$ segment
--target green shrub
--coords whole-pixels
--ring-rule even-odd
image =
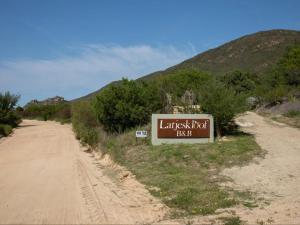
[[[239,113],[244,112],[247,108],[246,95],[237,94],[234,90],[226,88],[223,84],[217,81],[208,83],[206,87],[200,92],[201,100],[200,100],[203,111],[213,115],[215,124],[216,130],[218,137],[222,136],[229,127],[234,117]]]
[[[299,92],[300,82],[300,44],[289,47],[284,55],[273,69],[261,75],[260,81],[255,90],[256,96],[260,99],[262,103],[276,104],[281,102],[283,98],[288,96],[291,98],[295,93]]]
[[[162,93],[168,93],[172,95],[174,104],[181,104],[181,97],[184,93],[187,90],[191,90],[194,92],[196,92],[204,86],[208,82],[214,77],[210,74],[203,72],[190,69],[183,69],[185,70],[174,71],[169,73],[168,76],[162,77],[157,77],[155,80],[157,85]]]
[[[268,91],[265,92],[264,97],[267,102],[272,104],[276,104],[281,102],[283,98],[284,97],[288,95],[288,88],[286,86],[280,85],[273,88]]]
[[[156,86],[148,83],[135,81],[130,81],[124,78],[121,83],[116,86],[111,86],[104,90],[96,96],[94,103],[94,108],[98,119],[100,123],[104,126],[105,130],[112,132],[121,132],[139,125],[143,125],[149,122],[151,114],[156,111],[162,108],[159,94]]]
[[[8,92],[3,93],[5,94],[0,93],[0,124],[7,124],[11,126],[12,127],[16,127],[21,120],[19,115],[16,113],[15,106],[20,97],[21,96],[11,94]]]
[[[255,81],[256,76],[254,74],[244,73],[238,70],[231,73],[226,74],[226,75],[221,77],[220,80],[227,88],[231,88],[235,90],[237,94],[238,93],[250,93],[254,91],[256,83]]]
[[[288,112],[284,114],[284,116],[292,118],[297,117],[299,117],[300,119],[300,111],[296,110],[292,110],[288,111]]]
[[[0,124],[0,137],[3,136],[8,136],[12,131],[12,126],[5,124]]]
[[[50,120],[55,120],[65,122],[69,122],[71,118],[71,107],[69,103],[60,103],[56,104],[51,104],[47,105],[37,104],[31,104],[25,108],[25,109],[22,113],[23,117],[27,118],[36,119],[40,119],[45,121]]]
[[[98,131],[99,124],[90,102],[88,101],[81,101],[83,102],[78,102],[73,104],[72,107],[72,126],[77,138],[80,139],[83,144],[87,144],[91,146],[91,147],[95,147],[97,145],[98,141],[98,135],[99,129]]]
[[[286,84],[288,85],[295,86],[299,86],[300,84],[300,44],[289,47],[286,52],[286,53],[282,58],[278,64],[278,69],[281,73],[284,78]]]

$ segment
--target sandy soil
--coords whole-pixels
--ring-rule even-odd
[[[238,118],[237,121],[243,128],[247,132],[254,134],[257,142],[267,153],[264,159],[257,159],[255,162],[243,167],[236,167],[224,170],[222,174],[233,178],[232,186],[241,190],[249,190],[257,193],[258,197],[262,197],[267,204],[257,208],[249,209],[242,207],[233,210],[244,220],[251,224],[259,222],[278,224],[300,224],[300,130],[262,117],[252,112],[249,112]]]
[[[106,159],[98,161],[94,155],[83,152],[79,143],[75,138],[70,125],[60,125],[59,123],[24,120],[20,128],[16,129],[13,135],[0,141],[0,224],[117,224],[151,223],[162,219],[167,211],[166,207],[150,195],[141,184],[136,181],[132,175],[125,171],[121,171],[121,180],[118,175],[110,176],[106,168],[110,166]]]

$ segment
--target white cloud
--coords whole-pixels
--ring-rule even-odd
[[[33,98],[41,99],[55,95],[62,95],[70,99],[78,97],[98,89],[111,81],[121,79],[121,77],[127,77],[131,79],[159,70],[161,70],[178,63],[190,57],[195,53],[193,49],[189,49],[179,50],[172,46],[164,47],[154,47],[147,45],[142,45],[125,47],[117,45],[87,45],[76,50],[79,54],[62,56],[58,58],[46,60],[36,59],[28,59],[5,61],[0,61],[0,91],[8,90],[12,92],[21,94],[22,98],[22,104]]]

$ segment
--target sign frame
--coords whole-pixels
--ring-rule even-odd
[[[186,144],[205,143],[214,142],[214,121],[212,115],[208,114],[152,114],[152,125],[151,130],[152,128],[151,136],[152,144],[154,145],[167,144],[175,144],[182,143]],[[176,119],[180,120],[185,119],[192,120],[194,119],[199,120],[209,120],[209,137],[204,137],[190,138],[192,137],[182,138],[183,137],[178,138],[174,137],[170,138],[159,138],[158,135],[158,121],[161,119],[171,119],[176,120]]]

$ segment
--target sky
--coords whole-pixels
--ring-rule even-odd
[[[220,45],[244,35],[264,30],[277,29],[285,29],[300,30],[300,0],[294,0],[194,0],[93,0],[0,0],[0,92],[8,91],[22,96],[18,104],[23,105],[32,99],[40,100],[57,95],[62,96],[69,100],[85,95],[100,88],[112,81],[126,77],[130,79],[134,79],[155,71],[165,69],[197,54]]]

